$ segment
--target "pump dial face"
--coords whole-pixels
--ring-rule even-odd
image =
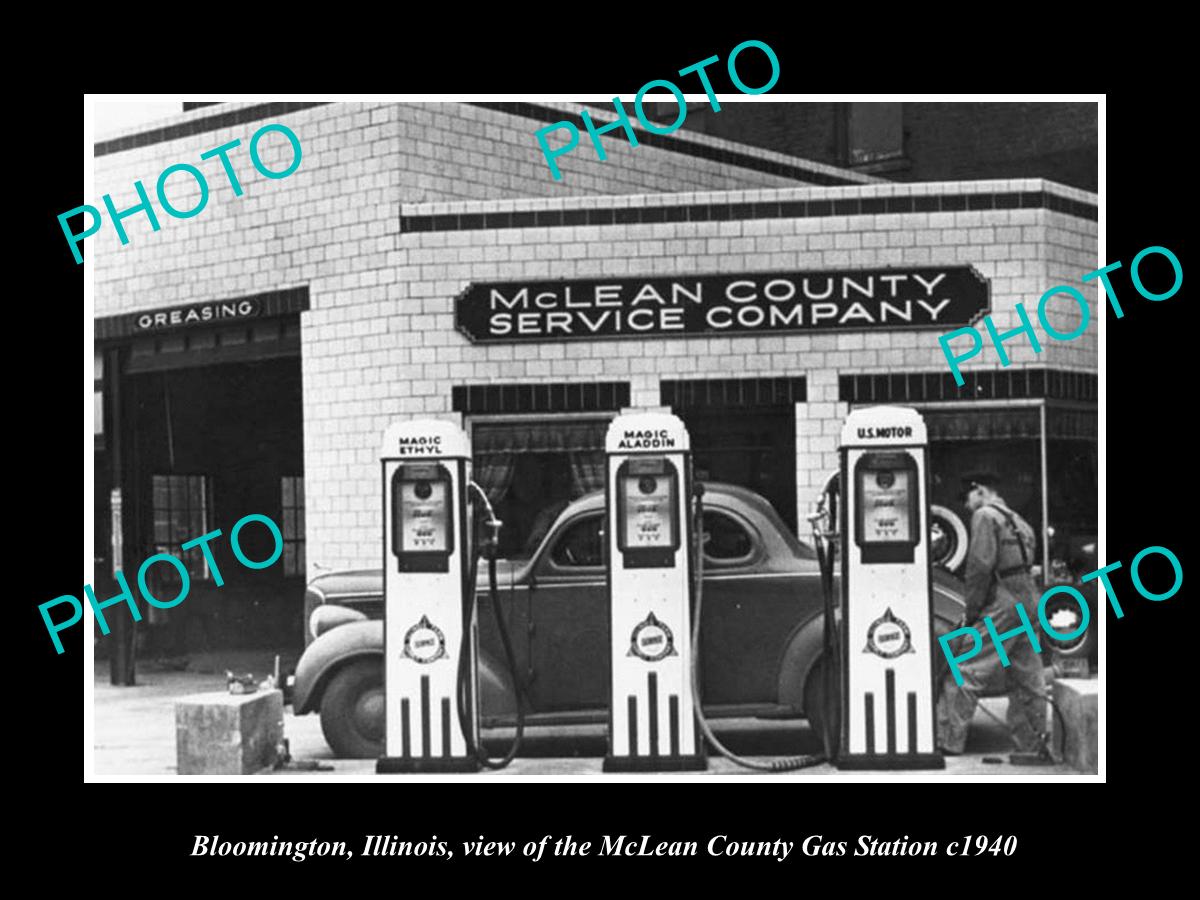
[[[875,477],[864,479],[862,496],[860,501],[863,505],[863,540],[867,542],[907,542],[913,539],[909,499],[910,475],[909,471],[883,470],[875,473]]]
[[[403,541],[405,551],[432,552],[446,551],[448,547],[448,527],[447,486],[445,482],[420,480],[415,482],[404,482],[401,493]]]
[[[625,477],[623,486],[624,494],[623,500],[627,549],[674,547],[674,528],[671,491],[671,479],[666,476],[643,475],[639,477]]]

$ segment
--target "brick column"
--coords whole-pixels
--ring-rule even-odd
[[[808,532],[807,516],[816,502],[827,476],[838,467],[838,438],[842,423],[849,410],[849,404],[838,401],[837,371],[829,370],[814,370],[807,373],[807,392],[808,402],[796,404],[796,467],[798,527],[801,537]]]

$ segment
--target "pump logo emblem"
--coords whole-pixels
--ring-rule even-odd
[[[673,635],[671,629],[657,619],[652,612],[633,629],[630,649],[627,656],[636,656],[648,662],[656,662],[678,653],[673,646]]]
[[[871,652],[885,659],[894,659],[904,654],[916,652],[911,643],[911,632],[906,623],[895,616],[889,607],[881,617],[872,622],[868,630],[866,647],[863,652]]]
[[[402,655],[420,664],[428,664],[446,656],[444,633],[429,621],[428,617],[423,615],[418,623],[409,628],[405,635]]]

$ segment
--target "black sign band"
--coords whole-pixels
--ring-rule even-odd
[[[455,300],[456,327],[473,343],[575,340],[729,334],[931,329],[942,331],[969,324],[990,309],[990,285],[970,266],[899,269],[750,273],[681,277],[473,283]]]
[[[225,320],[254,318],[260,314],[261,305],[257,298],[245,298],[236,300],[218,301],[134,314],[130,316],[132,332],[158,331],[212,324]]]

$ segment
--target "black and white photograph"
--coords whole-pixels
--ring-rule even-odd
[[[342,96],[299,102],[258,95],[222,102],[91,94],[92,173],[81,207],[61,215],[64,257],[84,260],[94,339],[93,452],[89,467],[94,569],[87,589],[43,608],[47,645],[82,629],[90,661],[87,780],[494,781],[511,777],[617,783],[651,773],[666,780],[1103,780],[1101,623],[1110,602],[1100,577],[1100,321],[1112,303],[1100,239],[1101,95],[802,98],[768,91],[774,55],[749,41],[734,63],[679,75],[611,100]],[[1126,306],[1168,294],[1176,257],[1158,247],[1115,273]],[[1172,559],[1141,559],[1147,595],[1169,592]]]

